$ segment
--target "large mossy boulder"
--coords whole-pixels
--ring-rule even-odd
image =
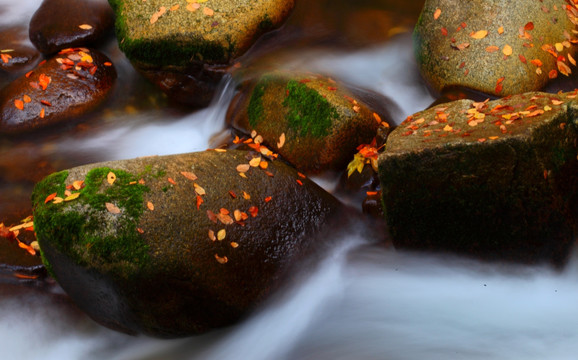
[[[160,0],[109,0],[117,16],[116,27],[119,46],[137,69],[169,95],[172,100],[199,106],[207,105],[214,93],[216,86],[229,66],[249,49],[261,35],[278,27],[286,20],[294,5],[294,0],[241,0],[237,1],[223,0],[213,0],[206,2],[167,3]]]
[[[415,51],[418,65],[423,76],[436,92],[455,86],[462,86],[490,94],[502,96],[539,90],[551,79],[564,75],[568,76],[576,64],[575,60],[577,52],[575,27],[578,22],[578,9],[574,3],[562,0],[523,1],[485,0],[462,1],[458,0],[427,0],[414,31]]]
[[[572,209],[576,192],[578,168],[577,153],[577,108],[573,100],[577,93],[555,95],[535,92],[489,102],[455,101],[414,114],[389,135],[386,150],[379,157],[379,173],[386,215],[394,243],[397,247],[466,253],[489,259],[506,259],[525,262],[548,260],[558,263],[563,262],[574,239]]]
[[[286,72],[279,71],[262,75],[255,81],[245,84],[239,95],[233,101],[228,111],[227,119],[235,129],[248,134],[254,131],[261,136],[266,144],[301,171],[316,172],[327,170],[343,170],[356,152],[356,148],[361,144],[368,144],[376,137],[378,128],[383,125],[388,117],[383,111],[377,113],[358,96],[350,91],[345,85],[325,76],[308,73]]]
[[[336,218],[340,205],[335,198],[282,162],[270,161],[257,152],[235,151],[208,151],[197,153],[109,162],[83,166],[52,174],[37,185],[33,193],[35,229],[45,263],[60,284],[80,307],[99,323],[122,331],[164,337],[187,336],[234,323],[275,290],[303,258],[314,249],[316,232]]]

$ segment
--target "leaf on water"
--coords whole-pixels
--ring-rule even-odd
[[[105,206],[107,210],[107,211],[113,214],[120,214],[121,212],[121,210],[115,205],[111,203],[107,202],[106,201]]]

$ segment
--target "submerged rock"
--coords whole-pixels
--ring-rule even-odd
[[[467,253],[484,258],[533,262],[546,259],[558,263],[563,262],[573,241],[573,220],[571,209],[576,194],[578,167],[576,144],[578,140],[575,98],[576,92],[558,95],[542,93],[528,93],[497,101],[475,103],[469,100],[460,100],[417,113],[409,118],[389,135],[386,151],[379,156],[379,171],[386,216],[394,242],[398,247]]]
[[[564,75],[568,76],[576,64],[575,60],[577,52],[575,28],[578,23],[578,9],[573,3],[562,0],[526,1],[478,0],[471,1],[449,0],[427,0],[414,31],[414,39],[417,62],[423,76],[434,89],[439,92],[453,86],[463,86],[489,94],[503,96],[541,89],[549,80]]]
[[[169,95],[170,99],[197,106],[206,106],[210,100],[219,81],[233,62],[246,52],[253,43],[263,34],[280,26],[288,16],[294,5],[294,0],[270,0],[248,1],[213,0],[209,2],[189,2],[181,4],[168,5],[158,0],[143,2],[139,0],[109,0],[117,16],[116,27],[119,46],[137,69]]]
[[[44,0],[32,17],[29,28],[30,41],[44,54],[53,54],[62,49],[81,46],[88,46],[100,40],[111,30],[114,23],[114,14],[106,0]]]
[[[257,152],[231,151],[208,151],[197,153],[109,162],[83,166],[51,175],[37,185],[33,193],[35,228],[45,262],[60,284],[81,308],[99,323],[122,331],[164,337],[185,336],[228,325],[239,319],[280,285],[281,281],[315,244],[314,235],[334,218],[340,206],[336,199],[288,166],[278,161],[271,162]]]
[[[246,85],[239,96],[233,102],[228,111],[228,120],[234,128],[246,133],[254,131],[263,138],[263,142],[280,154],[285,159],[302,171],[343,170],[356,152],[356,148],[361,144],[368,144],[376,137],[378,128],[389,118],[383,112],[377,113],[349,90],[344,85],[324,76],[306,73],[274,72],[262,76],[255,82]]]
[[[35,129],[61,122],[74,119],[98,106],[107,96],[116,81],[116,71],[109,59],[98,51],[86,49],[66,49],[53,58],[43,63],[34,70],[19,78],[3,89],[0,95],[0,133],[16,133]]]
[[[31,70],[38,62],[40,58],[40,53],[31,45],[27,36],[25,28],[16,27],[6,28],[0,30],[0,69],[8,74],[12,76],[17,76]]]

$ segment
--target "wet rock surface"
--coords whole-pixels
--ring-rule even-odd
[[[388,115],[381,111],[377,113],[349,90],[345,85],[325,76],[307,73],[274,72],[263,75],[256,81],[245,85],[240,94],[232,103],[228,110],[228,120],[233,127],[245,133],[256,131],[269,146],[297,168],[303,171],[316,172],[327,170],[343,170],[355,153],[359,144],[368,144],[376,137],[379,126],[387,126]]]
[[[548,260],[558,264],[563,263],[573,242],[573,223],[572,206],[575,202],[578,169],[576,144],[577,138],[575,92],[558,95],[542,93],[527,93],[496,101],[475,103],[469,100],[462,100],[438,106],[411,116],[389,135],[386,151],[379,156],[379,171],[386,216],[396,247],[466,253],[485,258],[532,262]]]
[[[337,200],[295,170],[278,161],[272,162],[257,152],[211,150],[199,153],[144,158],[87,165],[51,175],[37,185],[33,194],[35,227],[45,262],[60,284],[81,308],[101,324],[130,333],[140,332],[161,337],[185,336],[232,324],[277,288],[288,273],[315,245],[314,234],[331,223],[340,208]]]
[[[116,79],[116,72],[113,65],[107,57],[96,50],[82,49],[68,49],[61,52],[32,71],[14,81],[2,90],[0,94],[0,133],[14,133],[32,130],[68,120],[72,120],[93,109],[105,100]]]
[[[111,31],[114,23],[114,13],[106,0],[45,0],[34,14],[29,25],[29,33],[30,39],[37,49],[46,54],[52,54],[66,48],[82,46],[89,46],[100,40]]]
[[[25,28],[17,27],[8,27],[0,30],[0,75],[5,75],[8,77],[16,77],[32,69],[40,60],[40,53],[33,47],[28,38]]]
[[[280,26],[288,16],[294,5],[293,0],[282,0],[240,1],[216,0],[208,2],[168,5],[160,0],[142,1],[109,0],[117,16],[116,30],[120,48],[140,72],[166,92],[174,96],[176,101],[198,106],[205,106],[214,92],[216,83],[221,79],[225,71],[235,60],[245,53],[262,34]]]
[[[577,53],[575,28],[578,21],[578,11],[575,5],[562,0],[526,1],[511,2],[494,0],[473,1],[443,0],[427,0],[414,31],[415,51],[418,65],[423,76],[435,91],[439,92],[446,88],[454,86],[463,86],[492,95],[503,96],[541,89],[548,81],[557,77],[568,76],[576,66],[575,58]]]

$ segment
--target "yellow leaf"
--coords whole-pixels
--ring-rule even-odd
[[[75,193],[70,195],[65,198],[64,197],[64,201],[71,201],[77,199],[79,197],[80,193]]]
[[[222,229],[218,231],[217,236],[217,240],[222,241],[224,238],[225,240],[226,234],[226,230],[224,229]]]
[[[508,56],[512,55],[513,51],[510,45],[506,44],[503,48],[502,51],[504,55]]]
[[[111,185],[115,182],[116,178],[116,176],[113,172],[109,172],[107,175],[107,182]]]
[[[354,155],[354,159],[349,163],[347,167],[348,173],[348,177],[349,177],[357,170],[360,174],[362,171],[365,163],[365,159],[362,154],[358,153]]]

